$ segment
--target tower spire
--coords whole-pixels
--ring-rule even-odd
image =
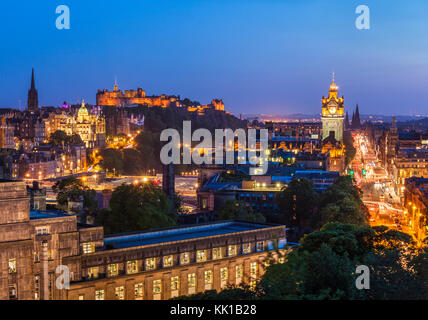
[[[31,112],[36,112],[38,109],[38,93],[36,89],[35,89],[34,70],[34,68],[32,68],[31,85],[31,86],[28,92],[27,109],[28,110]]]
[[[35,89],[35,85],[34,74],[34,68],[32,68],[32,72],[31,85],[31,89]]]

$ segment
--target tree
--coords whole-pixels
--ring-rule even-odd
[[[101,151],[101,155],[103,159],[102,162],[102,167],[106,170],[113,172],[116,174],[121,174],[123,169],[123,164],[122,155],[121,151],[114,149],[108,148]]]
[[[141,164],[143,170],[146,171],[153,169],[160,171],[162,169],[162,165],[160,161],[160,149],[161,151],[160,135],[146,130],[142,131],[135,139],[136,145],[136,149],[140,154],[144,156],[143,160]]]
[[[68,137],[67,135],[64,131],[60,130],[56,130],[55,132],[50,135],[49,142],[52,144],[57,145],[61,145],[66,142]]]
[[[342,176],[337,179],[335,183],[322,193],[320,200],[318,213],[313,214],[312,225],[315,229],[319,229],[325,224],[331,222],[339,222],[359,225],[363,226],[368,224],[368,219],[369,215],[368,210],[361,199],[361,190],[353,184],[353,180],[348,176]]]
[[[74,134],[70,136],[67,136],[66,143],[66,144],[75,145],[80,145],[84,144],[84,143],[79,134]]]
[[[144,168],[143,163],[143,159],[142,154],[138,151],[134,149],[128,148],[130,149],[125,149],[122,151],[123,157],[123,172],[128,175],[141,175],[143,172]]]
[[[73,198],[79,196],[83,196],[83,201],[84,209],[90,212],[90,213],[94,213],[97,209],[98,205],[96,198],[96,194],[95,190],[91,189],[83,184],[81,180],[74,177],[69,177],[58,181],[52,186],[52,190],[57,194],[57,201],[60,206],[66,206],[70,198]]]
[[[348,196],[333,203],[330,203],[321,209],[317,215],[315,215],[315,224],[318,228],[330,222],[338,222],[346,224],[361,225],[367,225],[367,217],[361,212],[360,208],[356,202],[353,198]]]
[[[258,212],[254,212],[251,206],[247,205],[245,202],[233,200],[227,200],[225,204],[216,212],[219,220],[231,220],[235,219],[240,220],[244,220],[254,222],[264,222],[265,220],[264,216]]]
[[[319,197],[315,190],[312,182],[306,179],[293,179],[288,186],[283,189],[282,192],[278,193],[276,200],[279,207],[279,222],[284,224],[288,227],[296,229],[299,236],[305,231],[310,229],[310,223],[312,216],[316,211],[318,206]]]
[[[145,183],[136,185],[123,184],[114,190],[110,202],[110,210],[104,210],[97,218],[98,223],[104,226],[104,229],[107,234],[135,231],[155,228],[168,227],[172,226],[176,224],[176,217],[170,201],[162,189],[151,183]]]

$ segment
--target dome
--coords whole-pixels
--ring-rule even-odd
[[[334,73],[333,72],[333,77],[332,82],[329,89],[330,92],[336,92],[338,91],[338,87],[335,83]]]
[[[85,104],[83,100],[80,109],[79,107],[78,113],[78,117],[85,117],[89,115],[88,112],[87,107],[86,109]]]

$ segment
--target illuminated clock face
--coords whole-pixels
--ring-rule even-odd
[[[334,101],[330,101],[330,103],[328,105],[328,110],[330,114],[335,114],[337,110],[337,105]]]

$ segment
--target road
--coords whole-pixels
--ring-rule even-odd
[[[399,196],[395,193],[392,180],[385,169],[377,158],[373,147],[363,133],[354,134],[354,146],[357,152],[355,157],[351,164],[351,170],[353,171],[356,182],[363,192],[363,200],[370,212],[370,225],[373,226],[383,225],[412,235],[409,228],[408,228],[404,210],[401,206]]]

